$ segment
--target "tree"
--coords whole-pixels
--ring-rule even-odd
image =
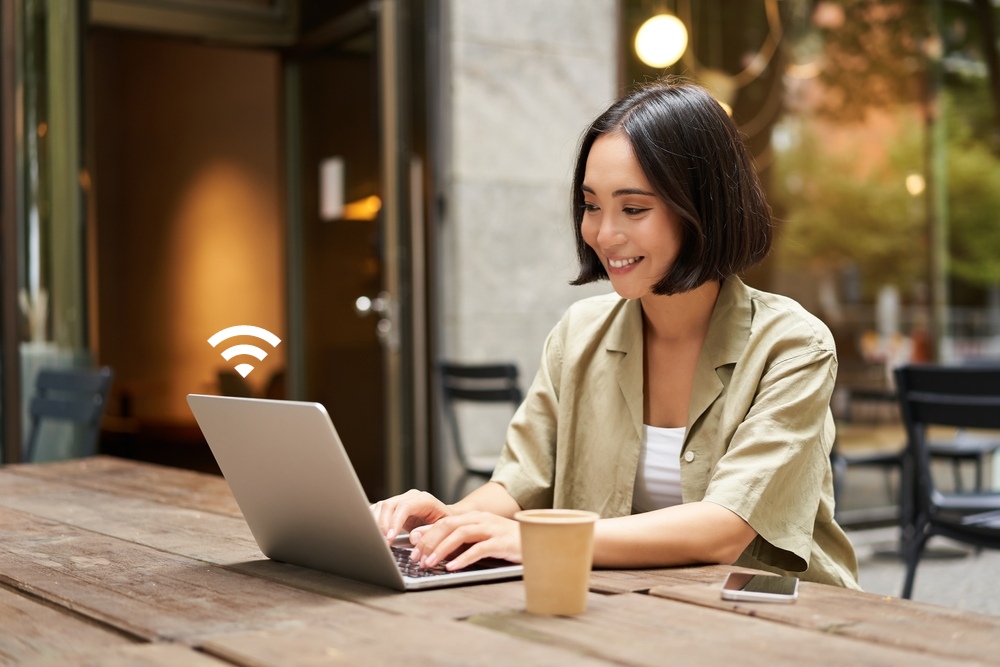
[[[772,198],[778,210],[783,212],[783,226],[777,247],[778,259],[789,266],[835,272],[847,266],[855,267],[861,273],[864,296],[871,298],[883,284],[894,284],[906,291],[927,274],[925,222],[920,211],[921,203],[906,190],[906,179],[921,163],[921,130],[914,118],[900,114],[897,136],[884,138],[889,147],[884,160],[866,157],[863,141],[835,149],[829,140],[829,124],[817,119],[803,119],[797,131],[799,139],[777,157]]]

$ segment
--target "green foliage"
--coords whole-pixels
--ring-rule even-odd
[[[988,286],[1000,283],[1000,159],[987,147],[959,129],[948,143],[948,192],[950,255],[951,273],[957,278],[973,285]]]
[[[921,78],[924,68],[924,45],[929,32],[929,19],[926,0],[826,0],[841,7],[844,15],[844,24],[821,30],[824,43],[825,63],[820,78],[826,90],[819,112],[830,118],[843,122],[860,122],[869,108],[889,108],[919,100],[921,95]]]
[[[864,170],[858,166],[872,160],[864,155],[866,147],[859,145],[836,152],[824,142],[816,126],[803,123],[798,130],[798,141],[776,159],[773,199],[778,212],[779,232],[776,251],[780,260],[793,267],[836,270],[852,264],[860,270],[865,294],[870,297],[884,284],[894,284],[905,290],[927,274],[926,225],[921,201],[908,194],[905,185],[906,176],[920,168],[919,130],[912,121],[903,124],[899,137],[892,139],[888,159],[876,161]]]
[[[837,270],[853,264],[860,270],[865,296],[872,297],[882,284],[894,284],[906,293],[913,284],[927,280],[928,266],[926,195],[910,196],[905,187],[906,175],[924,172],[924,127],[911,116],[899,114],[896,133],[882,139],[888,155],[865,170],[858,166],[870,161],[862,144],[835,151],[821,133],[822,122],[802,117],[795,121],[785,120],[785,128],[794,127],[797,139],[776,157],[773,197],[780,229],[776,245],[777,256],[791,267]],[[949,134],[947,143],[949,256],[950,275],[968,284],[986,287],[1000,283],[1000,160],[981,139],[960,110],[946,103]]]

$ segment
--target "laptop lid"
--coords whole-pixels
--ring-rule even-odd
[[[187,400],[261,551],[269,558],[399,590],[436,587],[519,576],[523,569],[518,565],[416,578],[404,577],[370,510],[370,504],[325,407],[317,403],[190,394]]]

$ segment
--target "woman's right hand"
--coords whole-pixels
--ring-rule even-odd
[[[375,503],[371,508],[381,530],[389,543],[402,532],[408,532],[418,527],[431,524],[444,517],[454,514],[453,509],[427,492],[412,489],[404,493]]]

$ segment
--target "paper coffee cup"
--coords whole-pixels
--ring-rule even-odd
[[[523,577],[526,597],[526,611],[536,614],[568,616],[582,614],[586,609],[587,596],[592,565],[594,524],[599,517],[598,513],[576,510],[543,509],[518,511],[513,517],[520,523],[521,548],[524,571]]]

